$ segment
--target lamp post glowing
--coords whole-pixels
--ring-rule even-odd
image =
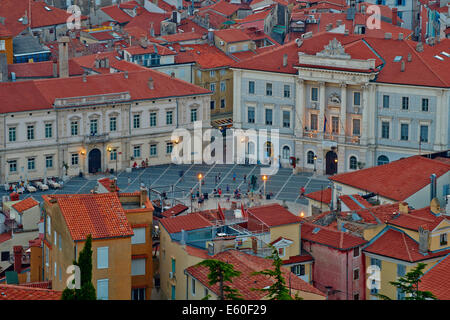
[[[117,178],[117,165],[118,167],[117,161],[118,163],[117,154],[117,149],[113,149],[112,147],[108,147],[107,150],[111,155],[114,150],[115,154],[115,174]]]
[[[317,157],[315,154],[313,160],[314,158],[314,172],[316,172],[316,163]]]
[[[200,172],[197,177],[198,177],[199,183],[199,195],[201,196],[202,193],[201,188],[201,187],[203,176]]]
[[[266,175],[263,175],[262,178],[264,185],[264,197],[266,197],[266,182],[268,178]]]

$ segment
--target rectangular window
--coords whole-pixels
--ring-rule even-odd
[[[220,103],[221,101],[220,106],[221,108],[225,108],[225,99],[221,99]]]
[[[58,241],[59,249],[61,252],[62,248],[62,238],[60,233],[58,236]]]
[[[353,251],[353,256],[355,257],[359,257],[360,253],[360,249],[359,247],[355,247]]]
[[[74,165],[78,165],[79,163],[79,157],[77,153],[73,153],[71,156],[71,164]]]
[[[272,117],[272,113],[273,113],[272,109],[265,109],[265,124],[268,125],[272,125],[273,120]]]
[[[199,70],[197,70],[197,76],[198,80],[202,80],[201,79],[202,72]]]
[[[422,101],[422,111],[427,112],[429,111],[429,99],[425,98],[423,98]]]
[[[173,123],[173,111],[167,111],[166,114],[166,125],[172,125]]]
[[[420,141],[423,142],[427,143],[428,141],[428,128],[430,128],[426,125],[421,125],[420,128]]]
[[[155,112],[151,112],[150,115],[149,121],[150,127],[155,127],[157,124],[157,113]]]
[[[46,125],[45,123],[45,138],[51,138],[52,136],[52,125],[51,123],[47,123]]]
[[[133,117],[133,128],[135,129],[140,128],[140,115],[138,114],[134,114]]]
[[[34,138],[34,126],[32,125],[28,125],[27,128],[27,139],[29,140],[33,140]]]
[[[283,127],[286,128],[290,128],[290,111],[283,111]]]
[[[47,216],[47,232],[51,237],[51,217],[49,216]]]
[[[35,170],[35,158],[28,158],[27,162],[27,166],[28,170]]]
[[[215,83],[211,83],[210,86],[210,91],[215,92],[216,90],[216,84]]]
[[[108,290],[109,292],[108,283],[108,279],[101,279],[97,280],[97,300],[108,300]]]
[[[157,146],[156,144],[152,144],[151,146],[150,144],[150,156],[157,156]]]
[[[359,293],[355,293],[354,296],[354,300],[359,300]]]
[[[332,133],[337,134],[339,133],[339,117],[332,117]]]
[[[215,100],[210,100],[210,109],[213,110],[215,109]]]
[[[310,117],[310,129],[313,131],[317,131],[318,129],[318,118],[317,114],[311,114]]]
[[[194,278],[191,278],[191,291],[192,295],[195,295],[196,293],[196,282]]]
[[[290,85],[284,85],[284,97],[286,98],[290,98]]]
[[[272,83],[266,83],[266,95],[268,96],[272,96]]]
[[[312,89],[311,87],[311,101],[317,102],[318,100],[318,89],[317,87],[313,87]]]
[[[97,250],[97,269],[105,269],[109,267],[108,251],[108,247],[98,247]]]
[[[405,293],[399,288],[397,288],[397,300],[404,300],[405,298]]]
[[[248,123],[255,123],[255,108],[253,107],[248,107]]]
[[[172,142],[168,142],[166,145],[166,154],[171,154],[173,149],[173,144]]]
[[[356,106],[360,106],[361,104],[361,93],[359,92],[354,92],[353,97],[354,98],[353,101],[353,105]]]
[[[371,265],[378,266],[381,271],[382,265],[382,264],[381,260],[375,258],[371,258]]]
[[[354,268],[353,276],[353,280],[359,280],[359,268],[355,269]]]
[[[406,141],[409,139],[409,125],[404,123],[402,123],[401,126],[401,140]]]
[[[191,117],[191,122],[193,122],[197,121],[197,109],[191,109],[190,113]]]
[[[383,139],[389,139],[389,131],[390,123],[386,121],[383,121],[382,124],[382,129],[381,127],[382,131],[381,134]]]
[[[132,276],[145,275],[146,263],[146,259],[144,258],[140,259],[133,259],[131,265],[131,274]]]
[[[389,100],[390,102],[389,98],[391,98],[387,95],[383,95],[383,108],[389,108]]]
[[[9,162],[9,171],[12,172],[17,172],[17,162],[16,160],[12,160],[10,161]]]
[[[215,70],[211,70],[210,73],[210,77],[215,77]]]
[[[133,151],[133,157],[136,158],[140,158],[141,156],[141,147],[139,146],[134,146]]]
[[[112,149],[110,153],[110,160],[113,161],[117,160],[117,149]]]
[[[110,117],[110,131],[113,132],[117,130],[117,121],[116,117]]]
[[[144,227],[140,228],[133,228],[133,232],[134,234],[131,238],[131,243],[134,244],[144,244],[146,241],[146,236],[145,231],[146,233],[146,228]]]
[[[304,276],[305,274],[305,265],[296,265],[292,267],[291,266],[291,271],[295,274],[299,276]]]
[[[92,135],[96,135],[98,132],[98,120],[96,119],[94,119],[90,121],[90,134]]]
[[[16,127],[10,127],[9,130],[9,142],[15,142],[16,140]]]
[[[226,85],[225,81],[221,81],[223,82],[220,82],[220,91],[222,92],[226,91]]]
[[[407,97],[402,97],[402,110],[408,110],[409,108],[409,98]]]
[[[71,124],[71,135],[74,136],[78,135],[78,121],[72,121]]]
[[[360,119],[354,119],[352,120],[353,124],[352,129],[353,135],[358,136],[360,135]]]
[[[145,300],[145,288],[135,288],[137,289],[132,289],[132,300]]]
[[[226,74],[226,70],[225,69],[221,69],[220,71],[220,75],[223,76]]]
[[[444,233],[440,235],[440,245],[442,246],[447,245],[447,233]]]
[[[405,265],[397,264],[397,277],[403,277],[406,273],[406,267]]]
[[[176,271],[176,260],[173,258],[171,258],[171,271],[174,275]]]
[[[248,93],[251,94],[255,94],[255,82],[253,81],[249,81],[248,84]]]
[[[53,168],[53,156],[46,156],[46,168]]]

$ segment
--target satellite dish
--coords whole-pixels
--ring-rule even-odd
[[[432,213],[437,214],[439,214],[441,210],[439,200],[437,198],[433,198],[431,201],[430,205],[430,209]]]

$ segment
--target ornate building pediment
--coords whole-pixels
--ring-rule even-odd
[[[331,105],[339,105],[341,104],[341,100],[340,96],[336,93],[332,93],[328,98],[328,104]]]
[[[334,39],[330,41],[328,45],[324,46],[324,50],[320,52],[316,53],[316,56],[323,57],[335,58],[340,59],[350,59],[351,57],[350,55],[346,53],[344,48],[340,42],[335,38]]]

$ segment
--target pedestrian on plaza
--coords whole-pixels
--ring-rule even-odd
[[[146,158],[145,163],[146,163],[146,167],[150,166],[149,165],[149,161],[148,158]]]
[[[220,187],[218,190],[219,197],[221,197],[222,191]]]
[[[229,187],[229,186],[227,183],[226,190],[228,194],[230,190]]]
[[[244,179],[244,183],[246,183],[246,179],[247,177],[245,173],[243,179]]]
[[[131,179],[132,178],[128,177],[128,185],[132,184],[131,183]]]
[[[219,172],[218,176],[218,180],[220,183],[221,176],[221,172]]]
[[[303,198],[305,194],[305,188],[303,185],[300,190],[300,196]]]
[[[183,179],[184,171],[182,170],[179,171],[180,182],[184,180]]]
[[[236,180],[236,173],[233,173],[233,182],[237,181]]]
[[[215,175],[215,182],[217,185],[218,179],[218,175]]]

